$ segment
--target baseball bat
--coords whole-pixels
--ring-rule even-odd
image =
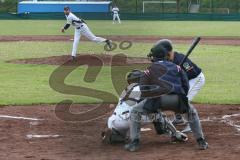
[[[184,58],[179,65],[180,66],[184,65],[183,64],[189,56],[200,41],[201,39],[201,37],[196,37],[198,38],[195,38],[187,52]]]

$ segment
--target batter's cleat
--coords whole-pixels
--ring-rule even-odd
[[[208,144],[205,139],[201,138],[197,139],[197,140],[199,147],[200,150],[206,150],[208,148]]]
[[[107,45],[109,48],[110,49],[112,49],[112,43],[111,45],[112,41],[107,39],[106,41],[105,41]]]
[[[180,114],[176,114],[175,118],[172,122],[173,125],[177,125],[184,124],[184,120]]]
[[[135,152],[139,150],[139,146],[140,144],[139,139],[136,139],[134,140],[129,143],[125,145],[125,150],[132,152]]]
[[[188,123],[185,128],[180,132],[184,133],[191,133],[192,131],[189,123]]]

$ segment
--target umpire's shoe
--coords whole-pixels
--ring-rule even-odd
[[[205,139],[201,138],[197,139],[197,140],[199,147],[200,150],[206,150],[208,148],[208,144]]]
[[[129,143],[125,145],[125,148],[127,151],[134,152],[138,150],[139,150],[139,146],[140,144],[139,139],[136,139],[134,140]]]

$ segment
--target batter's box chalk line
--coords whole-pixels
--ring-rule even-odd
[[[239,121],[234,121],[230,119],[233,117],[239,117],[240,115],[240,113],[236,113],[238,114],[226,115],[225,114],[222,118],[223,120],[222,121],[227,124],[237,129],[238,132],[240,132],[240,125],[235,124]]]
[[[201,119],[201,122],[222,122],[230,126],[235,128],[239,133],[240,131],[240,125],[236,124],[240,122],[238,121],[231,120],[231,118],[238,117],[240,117],[240,113],[236,113],[236,114],[225,115],[220,118],[214,117],[208,117],[205,119]]]

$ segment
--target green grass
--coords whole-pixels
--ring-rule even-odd
[[[72,42],[1,42],[0,45],[0,105],[20,104],[56,103],[66,99],[71,99],[78,103],[97,103],[102,100],[87,96],[72,95],[59,93],[53,90],[49,85],[49,78],[51,74],[58,66],[40,65],[31,65],[11,64],[4,62],[13,59],[53,56],[60,55],[69,54],[72,47]],[[240,69],[239,56],[240,46],[199,45],[190,58],[203,68],[206,79],[206,84],[194,101],[200,103],[229,104],[239,104],[240,100],[238,96],[240,95]],[[173,36],[194,36],[198,35],[205,36],[228,36],[239,37],[240,22],[194,21],[136,21],[125,21],[120,25],[112,25],[110,21],[87,21],[88,25],[95,34],[100,35],[150,35]],[[62,35],[59,30],[65,22],[63,15],[63,20],[59,21],[51,20],[0,20],[0,36],[5,35]],[[72,72],[66,80],[66,83],[70,85],[81,86],[108,92],[117,96],[112,84],[110,75],[111,67],[103,67],[98,77],[94,83],[87,83],[83,81],[83,77],[86,71],[86,67],[80,67]],[[107,54],[123,53],[129,56],[145,57],[152,45],[148,43],[134,43],[132,48],[124,51],[119,49]],[[97,45],[91,42],[81,42],[79,49],[80,54],[87,53],[105,53],[102,45]],[[188,45],[175,45],[176,50],[185,51]],[[73,35],[73,28],[72,28],[64,34],[68,35]],[[117,74],[125,68],[118,67],[116,73]],[[143,69],[145,66],[141,66]]]
[[[112,21],[102,21],[88,20],[87,22],[89,26],[94,33],[98,35],[150,35],[173,36],[200,36],[240,36],[239,27],[240,29],[240,22],[208,21],[125,21],[120,25],[112,25]],[[63,35],[60,32],[60,28],[64,25],[65,21],[63,15],[63,20],[0,20],[0,35]],[[64,34],[66,35],[73,34],[73,29]]]
[[[51,89],[49,85],[49,77],[53,71],[58,66],[40,65],[26,65],[5,63],[6,60],[22,58],[43,57],[48,56],[68,54],[71,50],[72,42],[67,42],[2,42],[0,45],[0,88],[0,105],[15,104],[27,104],[50,103],[56,103],[66,99],[71,99],[78,103],[96,103],[102,100],[90,97],[75,95],[61,94]],[[239,61],[240,57],[240,46],[235,46],[199,45],[190,58],[200,66],[203,68],[206,78],[206,84],[194,101],[200,103],[229,104],[239,104],[240,86],[240,71],[239,69],[240,65]],[[81,86],[97,89],[117,95],[113,87],[110,75],[110,67],[104,67],[101,71],[99,76],[94,83],[87,83],[82,80],[86,70],[86,67],[80,67],[72,72],[66,80],[66,83],[70,85]],[[151,44],[147,43],[134,43],[131,49],[124,51],[118,49],[108,54],[123,53],[132,56],[140,56],[144,57],[151,47]],[[88,42],[82,42],[79,48],[80,53],[104,53],[103,46]],[[175,48],[180,51],[185,51],[188,46],[186,45],[176,45]],[[122,70],[122,68],[117,69]]]

